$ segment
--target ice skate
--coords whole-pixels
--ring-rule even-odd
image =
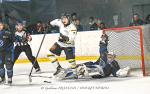
[[[11,87],[12,83],[12,78],[8,78],[8,85],[10,85]]]
[[[5,83],[6,81],[5,76],[4,78],[0,78],[0,85]]]
[[[41,73],[41,69],[40,68],[36,68],[35,71],[36,74],[40,74]]]

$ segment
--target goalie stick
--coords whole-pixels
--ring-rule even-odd
[[[35,77],[46,78],[52,78],[52,76],[48,76],[50,77],[46,76],[36,75],[31,75],[31,77]]]

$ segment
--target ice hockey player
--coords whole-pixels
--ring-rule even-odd
[[[56,19],[50,22],[50,25],[53,26],[58,26],[59,28],[60,33],[58,41],[54,43],[54,44],[50,49],[47,56],[48,56],[48,57],[52,62],[55,67],[56,67],[56,71],[53,75],[56,77],[61,76],[61,74],[64,70],[59,63],[58,58],[57,60],[56,56],[60,56],[62,51],[64,51],[66,56],[66,59],[69,63],[73,72],[73,75],[72,75],[68,77],[75,78],[76,78],[76,69],[75,54],[75,39],[77,32],[77,30],[74,24],[71,23],[70,19],[70,15],[66,13],[63,13],[61,17],[61,19]]]
[[[13,49],[14,51],[13,47],[14,49],[13,40],[13,35],[11,34],[12,33],[4,30],[4,26],[3,22],[0,22],[0,84],[4,84],[6,81],[5,75],[5,71],[7,72],[8,80],[8,84],[12,85],[10,84],[12,84],[13,70],[13,58],[14,54],[13,51],[14,53]],[[4,66],[4,65],[6,65],[6,70]]]
[[[81,68],[77,70],[80,70],[80,71],[78,71],[79,74],[87,76],[87,75],[92,77],[93,78],[98,78],[107,77],[111,75],[113,75],[115,77],[125,77],[129,76],[130,68],[131,67],[125,67],[127,68],[120,69],[120,67],[117,61],[115,60],[116,56],[113,52],[111,52],[107,54],[107,62],[101,61],[100,60],[99,64],[96,62],[87,62],[80,65],[82,67],[78,67]],[[82,69],[82,73],[79,72],[81,71]],[[105,64],[100,64],[103,63]]]
[[[15,43],[16,47],[15,45],[14,56],[14,65],[19,56],[22,52],[25,52],[26,55],[31,62],[35,69],[36,74],[37,73],[40,73],[41,71],[40,67],[37,61],[36,59],[35,61],[35,57],[32,55],[32,51],[30,45],[27,43],[32,40],[32,37],[29,35],[31,34],[29,34],[25,31],[22,29],[24,28],[22,23],[18,22],[16,26],[15,39]]]

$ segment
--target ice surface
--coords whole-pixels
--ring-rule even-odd
[[[131,77],[125,78],[119,78],[111,77],[100,79],[93,79],[89,78],[85,79],[67,80],[58,80],[51,78],[33,77],[32,80],[33,80],[32,83],[29,83],[28,75],[32,66],[30,65],[32,64],[16,64],[14,68],[14,73],[13,82],[12,86],[2,85],[0,85],[0,94],[150,94],[150,77],[143,77],[141,72],[139,71],[138,71],[131,73]],[[52,76],[53,71],[55,71],[54,66],[53,68],[52,64],[47,62],[48,63],[40,63],[41,69],[42,69],[42,73],[40,74],[33,74],[36,75],[40,75],[46,77]],[[63,67],[67,67],[69,66],[65,63],[61,63],[61,64]],[[51,81],[51,83],[44,83],[45,79],[47,81]]]

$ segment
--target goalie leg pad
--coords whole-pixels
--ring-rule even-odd
[[[77,74],[75,74],[76,69],[74,69],[68,68],[65,73],[66,75],[64,79],[77,79],[78,78]]]
[[[90,76],[95,75],[103,74],[103,70],[101,66],[100,68],[100,65],[96,63],[92,62],[87,62],[83,64],[86,66],[86,74],[87,72]]]

